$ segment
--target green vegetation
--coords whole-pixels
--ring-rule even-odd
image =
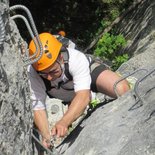
[[[114,35],[109,33],[105,33],[103,36],[98,42],[94,51],[94,55],[97,56],[98,56],[104,60],[106,60],[111,61],[113,65],[112,66],[113,70],[116,70],[123,62],[127,61],[129,57],[128,56],[127,54],[121,54],[120,50],[122,50],[120,49],[126,45],[126,41],[124,37],[122,36],[124,35]]]

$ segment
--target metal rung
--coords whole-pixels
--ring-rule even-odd
[[[116,82],[115,83],[113,87],[113,89],[117,96],[118,98],[120,96],[117,91],[116,88],[117,84],[125,79],[130,76],[140,71],[144,71],[148,72],[148,70],[146,69],[138,69],[134,71],[123,77],[119,80]]]
[[[21,9],[25,11],[27,13],[29,21],[30,21],[31,27],[30,27],[29,23],[26,18],[21,15],[17,15],[12,17],[12,19],[19,18],[21,18],[25,23],[31,36],[34,41],[36,47],[36,51],[32,56],[25,60],[25,65],[28,65],[33,63],[39,60],[42,56],[43,52],[43,48],[39,37],[38,32],[35,25],[33,18],[28,8],[22,5],[14,5],[16,6],[11,6],[10,9],[10,11],[12,11],[16,9]],[[39,51],[39,53],[38,57],[34,58],[38,53]],[[34,31],[34,36],[33,34]],[[31,29],[32,26],[32,30]],[[33,32],[31,31],[33,30]],[[39,46],[39,50],[38,48]],[[33,58],[35,59],[32,59]]]
[[[155,69],[152,69],[151,71],[137,81],[135,85],[134,91],[139,100],[140,102],[141,100],[141,104],[142,106],[144,102],[144,98],[143,100],[139,93],[138,87],[140,83],[141,82],[154,72],[155,72]],[[153,88],[149,89],[148,91],[152,89]],[[143,96],[145,96],[144,94]]]
[[[35,38],[30,26],[27,19],[22,15],[15,15],[11,17],[12,20],[13,18],[13,20],[17,18],[19,18],[23,20],[26,25],[27,28],[31,36],[31,38]],[[39,49],[38,44],[36,41],[36,39],[33,39],[36,47],[36,51],[33,55],[28,58],[30,59],[26,59],[23,61],[26,61],[35,57],[38,53],[39,50],[38,47]],[[31,59],[31,61],[32,61],[32,60]]]

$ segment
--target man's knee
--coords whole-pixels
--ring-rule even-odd
[[[124,80],[120,82],[116,85],[116,90],[119,96],[123,95],[125,93],[130,90],[130,88],[128,82],[125,80]]]

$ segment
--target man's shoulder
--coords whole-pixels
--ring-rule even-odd
[[[30,65],[27,67],[28,74],[30,79],[31,78],[35,78],[36,80],[40,78],[38,77],[40,77],[36,71],[33,67],[34,66]]]
[[[28,65],[27,69],[28,73],[35,73],[36,72],[33,67],[32,65]]]
[[[69,56],[74,57],[78,56],[79,57],[83,57],[84,55],[84,53],[76,49],[71,48],[67,48],[69,55]]]

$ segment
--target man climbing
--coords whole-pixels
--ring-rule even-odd
[[[93,63],[81,52],[77,50],[72,48],[64,47],[62,43],[57,40],[54,36],[48,33],[43,33],[39,35],[43,48],[43,54],[40,60],[29,66],[28,69],[30,81],[31,94],[31,98],[33,102],[34,120],[35,124],[39,130],[42,136],[42,142],[45,147],[49,147],[50,143],[51,136],[55,136],[62,137],[66,135],[68,131],[68,127],[83,113],[85,109],[89,104],[92,98],[92,92],[100,92],[109,96],[115,98],[117,97],[113,89],[114,83],[121,78],[120,76],[110,70],[105,65],[98,62]],[[47,94],[51,97],[60,99],[65,102],[70,103],[68,109],[64,115],[55,125],[50,132],[46,111],[46,106],[45,101]],[[120,96],[129,90],[128,81],[124,80],[117,85],[117,92]],[[31,55],[35,53],[36,48],[34,43],[32,39],[29,46],[29,50]]]

